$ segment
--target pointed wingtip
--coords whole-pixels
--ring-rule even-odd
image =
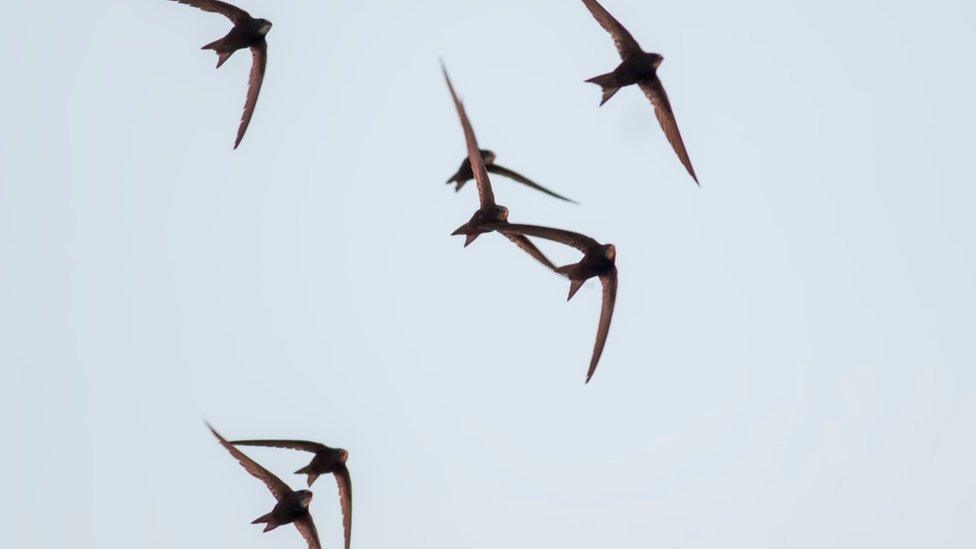
[[[599,362],[599,358],[596,358],[596,360],[591,362],[586,377],[585,384],[589,384],[595,373],[595,371]]]

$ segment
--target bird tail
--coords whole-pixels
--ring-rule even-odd
[[[466,238],[464,246],[466,247],[472,243],[476,239],[480,236],[480,233],[474,232],[471,229],[470,223],[466,223],[460,227],[453,232],[451,236],[462,235],[466,235]]]
[[[455,191],[457,192],[461,190],[465,183],[459,175],[455,175],[446,181],[447,185],[454,184],[455,186]]]
[[[607,102],[620,88],[616,83],[616,79],[613,73],[608,73],[586,80],[586,82],[598,85],[602,88],[603,92],[602,100],[600,104],[601,106]]]
[[[312,470],[312,466],[310,465],[305,467],[304,467],[295,472],[295,474],[303,474],[307,475],[307,483],[310,488],[315,481],[320,475]]]
[[[222,46],[223,39],[219,39],[206,45],[201,48],[203,50],[212,50],[216,52],[218,56],[217,68],[219,68],[231,57],[235,50],[225,51]]]
[[[578,270],[580,264],[576,263],[556,268],[555,272],[566,276],[570,281],[570,288],[567,300],[571,300],[583,285],[585,283],[585,279],[578,279],[574,277]]]
[[[571,300],[583,285],[585,282],[585,280],[579,279],[570,279],[570,288],[568,296],[567,301]]]
[[[274,521],[273,517],[273,513],[268,513],[254,520],[251,524],[267,524],[263,531],[266,532],[272,530],[278,526]]]

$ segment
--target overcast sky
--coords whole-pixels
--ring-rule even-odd
[[[354,548],[674,548],[973,547],[976,543],[974,312],[976,305],[976,174],[972,164],[976,117],[976,8],[971,1],[769,0],[657,2],[605,0],[646,49],[666,56],[660,71],[703,187],[697,189],[669,148],[640,90],[624,89],[601,109],[599,88],[582,81],[613,69],[619,60],[610,38],[577,0],[465,0],[241,3],[252,15],[272,20],[266,85],[241,149],[232,151],[251,59],[241,52],[215,72],[216,55],[198,49],[229,30],[226,19],[165,0],[81,2],[6,2],[0,49],[0,339],[3,494],[0,510],[6,547],[295,549],[303,544],[291,527],[264,535],[248,522],[270,510],[274,499],[210,437],[203,417],[229,437],[301,437],[347,448],[354,483]],[[495,194],[515,221],[569,228],[617,245],[620,286],[616,315],[602,362],[590,386],[583,384],[599,313],[599,285],[592,282],[568,304],[566,284],[494,234],[465,249],[452,233],[477,207],[473,184],[456,194],[444,183],[466,154],[461,130],[438,69],[443,55],[481,142],[505,164],[582,203],[569,205],[496,177]],[[312,509],[326,548],[341,544],[340,512],[333,480],[319,479]],[[254,448],[247,452],[298,489],[308,454]],[[577,261],[577,251],[545,244],[558,264]]]

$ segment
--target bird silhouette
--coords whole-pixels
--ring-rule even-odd
[[[482,234],[493,232],[482,228],[488,224],[507,223],[509,212],[508,208],[498,205],[495,201],[485,164],[474,133],[464,108],[453,86],[446,69],[442,62],[442,71],[457,111],[464,132],[468,153],[468,158],[471,164],[479,195],[480,208],[473,214],[469,221],[454,231],[451,235],[465,235],[465,248]],[[525,236],[514,234],[504,235],[524,251],[551,270],[555,270],[555,265]]]
[[[202,47],[205,50],[214,50],[218,56],[217,68],[221,67],[234,52],[246,48],[250,49],[253,57],[246,101],[234,146],[235,150],[240,144],[253,116],[264,78],[267,62],[267,47],[266,36],[272,27],[272,23],[265,19],[253,18],[245,11],[230,4],[217,0],[173,0],[180,3],[196,7],[204,11],[222,14],[228,18],[234,25],[227,35]]]
[[[480,150],[481,154],[485,164],[487,172],[506,177],[529,187],[535,189],[558,199],[576,204],[577,202],[554,192],[538,184],[526,177],[513,170],[503,167],[495,163],[496,155],[493,151],[487,150]],[[466,156],[456,173],[452,177],[447,180],[447,184],[454,184],[456,192],[461,190],[467,182],[473,179],[474,175],[470,160]]]
[[[652,103],[657,118],[664,133],[681,162],[698,185],[698,179],[678,128],[671,105],[662,83],[657,75],[657,70],[664,58],[660,54],[644,52],[636,40],[597,0],[582,0],[597,21],[613,38],[623,62],[614,71],[590,79],[586,81],[601,86],[603,94],[600,106],[604,104],[622,87],[637,84]]]
[[[247,472],[264,483],[274,496],[277,502],[272,511],[254,520],[251,524],[265,524],[264,533],[283,525],[293,524],[308,543],[308,549],[321,549],[321,545],[315,525],[309,511],[309,506],[313,496],[312,492],[307,490],[294,491],[276,476],[251,459],[226,440],[208,423],[207,426],[220,443],[244,468]]]
[[[558,242],[576,248],[584,254],[579,262],[557,268],[556,272],[565,275],[570,281],[570,288],[567,300],[571,300],[586,281],[594,277],[599,277],[603,287],[602,305],[595,343],[586,379],[587,384],[592,377],[601,357],[609,331],[615,305],[618,284],[617,270],[615,265],[616,249],[613,244],[602,244],[587,236],[566,230],[530,225],[508,223],[491,225],[486,227],[503,233],[537,237]]]
[[[325,474],[332,474],[337,482],[342,512],[345,543],[345,548],[349,549],[350,544],[352,521],[352,490],[350,473],[346,465],[349,455],[348,451],[340,448],[334,448],[315,442],[296,440],[237,440],[230,443],[234,445],[282,448],[309,452],[314,454],[311,463],[294,473],[307,475],[307,483],[310,488],[318,477]]]

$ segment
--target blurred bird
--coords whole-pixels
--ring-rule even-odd
[[[518,173],[495,163],[496,156],[493,151],[485,150],[480,150],[487,172],[507,177],[515,181],[542,192],[558,199],[576,204],[577,202],[554,192],[538,184]],[[458,170],[447,182],[447,184],[455,184],[455,192],[460,191],[463,186],[469,181],[473,179],[474,175],[470,160],[466,157],[462,162]]]
[[[612,72],[595,77],[585,81],[601,86],[603,92],[601,107],[622,87],[637,84],[652,103],[659,123],[667,138],[680,160],[697,184],[698,180],[678,128],[667,94],[656,72],[664,58],[660,54],[644,52],[638,43],[626,29],[596,0],[582,0],[598,22],[613,38],[623,62]]]
[[[245,469],[250,474],[264,483],[278,501],[272,511],[254,520],[251,524],[265,524],[264,533],[283,525],[294,524],[306,541],[309,549],[321,549],[321,545],[315,525],[309,511],[309,506],[313,496],[312,492],[307,490],[293,491],[277,477],[255,462],[236,448],[221,436],[213,427],[207,424],[212,433],[218,440]]]
[[[578,249],[584,254],[583,258],[577,263],[557,268],[555,272],[566,275],[570,281],[568,300],[572,299],[588,278],[599,277],[603,287],[603,296],[601,313],[594,347],[585,383],[590,381],[600,360],[608,334],[616,300],[617,288],[617,270],[615,265],[616,251],[614,244],[602,244],[591,238],[575,232],[538,226],[506,223],[485,226],[485,228],[498,231],[508,235],[534,236],[558,242]]]
[[[239,146],[252,118],[264,78],[267,61],[267,43],[265,37],[272,27],[272,23],[265,19],[253,18],[245,11],[227,3],[217,0],[173,0],[180,3],[196,7],[204,11],[223,14],[235,25],[226,36],[201,48],[214,50],[218,56],[217,68],[221,67],[234,52],[248,47],[251,51],[253,60],[250,73],[247,97],[234,148]]]
[[[318,477],[325,474],[333,474],[338,486],[341,507],[343,515],[343,522],[345,542],[345,548],[349,549],[350,545],[352,517],[352,493],[350,473],[346,465],[349,455],[346,450],[339,448],[332,448],[322,444],[308,441],[292,440],[238,440],[230,442],[234,445],[283,448],[313,453],[314,457],[308,466],[298,470],[295,474],[307,474],[307,483],[310,488]]]
[[[469,221],[454,231],[451,235],[466,235],[465,248],[479,236],[493,231],[493,229],[483,229],[484,224],[492,224],[507,223],[509,212],[508,208],[496,204],[483,157],[463,105],[457,95],[445,68],[442,62],[442,71],[451,94],[465,135],[469,161],[472,167],[473,176],[478,188],[480,207],[474,214]],[[555,270],[555,266],[527,237],[516,234],[506,234],[505,236],[527,253],[551,270]]]

